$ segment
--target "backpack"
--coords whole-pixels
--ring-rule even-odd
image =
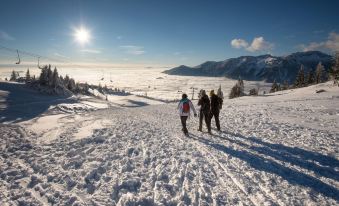
[[[185,101],[187,102],[183,102],[183,103],[182,109],[183,107],[182,111],[185,113],[187,113],[191,110],[190,109],[189,101]]]

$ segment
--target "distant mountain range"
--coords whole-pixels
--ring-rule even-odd
[[[209,61],[194,67],[182,65],[163,72],[170,75],[197,76],[212,76],[219,77],[224,76],[230,78],[237,79],[240,77],[245,80],[254,80],[258,81],[264,80],[268,82],[272,82],[275,80],[278,82],[288,81],[290,83],[294,82],[297,73],[303,64],[305,68],[305,72],[314,71],[318,63],[321,62],[327,71],[332,64],[332,56],[318,51],[310,51],[306,52],[299,52],[290,54],[290,55],[281,57],[269,55],[251,56],[243,56],[236,58],[232,58],[222,61]]]

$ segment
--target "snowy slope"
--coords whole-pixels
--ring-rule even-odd
[[[183,137],[175,104],[165,104],[134,108],[110,107],[78,113],[66,113],[60,110],[48,110],[35,118],[15,124],[0,124],[0,205],[20,204],[25,205],[93,205],[338,205],[339,201],[339,88],[326,83],[301,89],[285,91],[264,96],[225,100],[221,114],[222,132],[213,131],[213,135],[196,131],[198,118],[191,118],[188,125],[190,137]],[[315,94],[318,89],[325,89],[326,92]],[[40,125],[44,122],[44,130]],[[67,102],[62,105],[67,108]]]

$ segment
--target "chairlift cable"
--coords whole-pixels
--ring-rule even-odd
[[[10,48],[2,45],[0,45],[0,50],[5,50],[12,53],[16,53],[19,61],[16,63],[20,64],[21,62],[20,56],[29,56],[34,58],[38,58],[38,64],[40,69],[40,58],[43,59],[50,60],[48,61],[53,61],[57,63],[61,63],[70,65],[75,66],[82,67],[86,67],[86,65],[78,65],[73,63],[69,61],[62,60],[41,55],[29,52],[17,49]],[[20,52],[20,55],[19,54]]]

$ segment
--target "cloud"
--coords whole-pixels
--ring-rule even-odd
[[[11,41],[11,40],[15,40],[16,39],[7,33],[3,31],[0,31],[0,40]]]
[[[239,48],[244,48],[248,47],[248,42],[244,41],[246,40],[240,39],[233,39],[231,42],[232,47],[234,48],[241,49]]]
[[[79,51],[82,51],[80,52],[89,53],[95,54],[99,54],[102,52],[100,50],[92,49],[83,49]]]
[[[330,32],[326,40],[321,42],[312,42],[306,45],[304,44],[300,45],[299,47],[304,51],[322,50],[329,51],[339,51],[339,34],[335,32]]]
[[[124,37],[122,36],[117,36],[116,38],[119,40],[120,40]]]
[[[124,50],[125,53],[135,55],[141,55],[145,53],[144,48],[139,46],[130,45],[126,45],[124,46],[120,46],[120,48]]]
[[[264,51],[270,50],[273,48],[274,44],[267,41],[262,37],[255,37],[250,45],[246,40],[240,39],[233,39],[231,42],[232,47],[238,49],[244,49],[251,52]]]
[[[250,46],[245,49],[251,52],[267,50],[269,50],[273,48],[273,44],[267,41],[265,41],[263,37],[258,37],[254,38]]]
[[[59,53],[55,52],[54,55],[58,57],[64,58],[68,58],[66,59],[70,58]]]

